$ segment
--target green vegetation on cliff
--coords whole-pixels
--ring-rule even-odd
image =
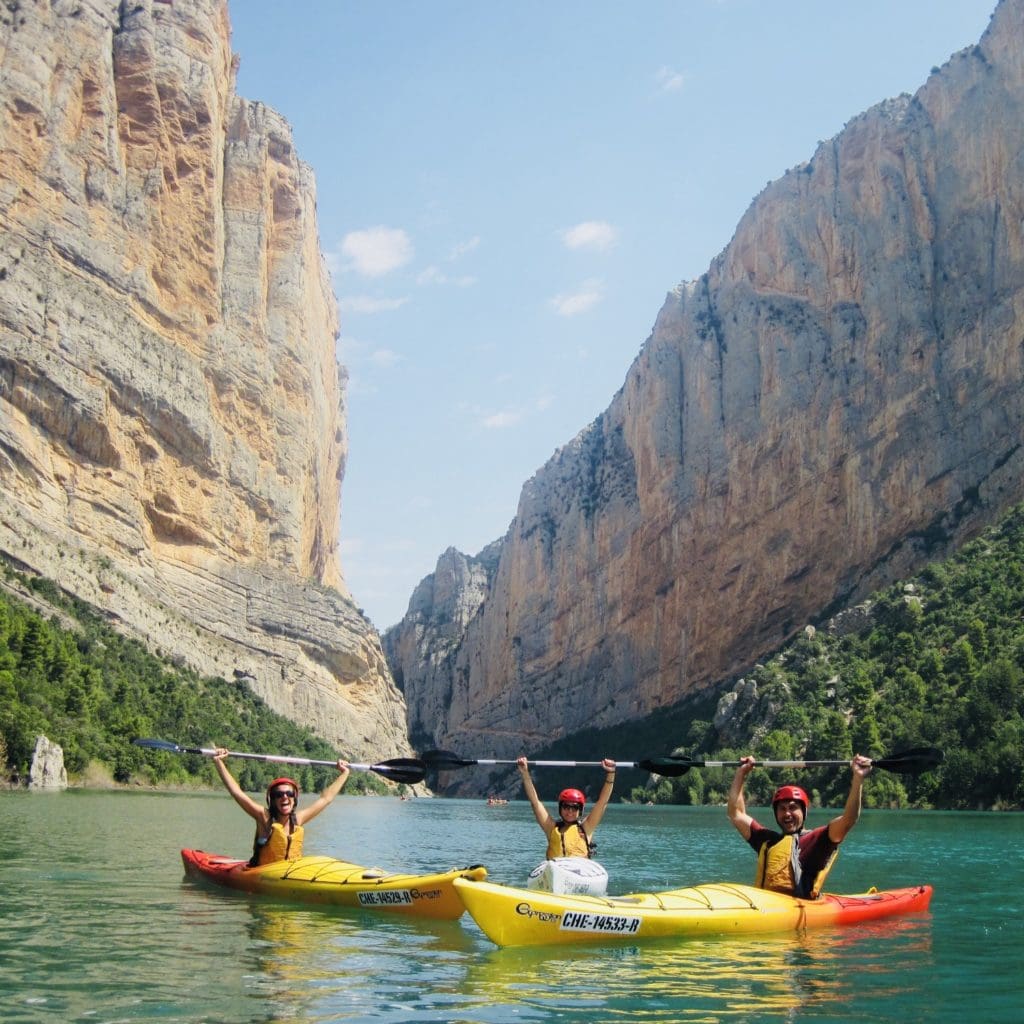
[[[763,760],[847,759],[857,752],[879,757],[917,746],[935,746],[946,752],[945,764],[918,777],[875,771],[865,791],[867,805],[957,808],[1024,808],[1024,507],[1015,508],[1002,522],[945,562],[932,564],[911,581],[903,581],[874,596],[866,605],[863,628],[845,635],[825,629],[808,630],[771,659],[753,668],[733,708],[733,721],[718,728],[694,714],[673,738],[678,750],[696,759],[734,760],[748,752]],[[634,792],[632,798],[677,803],[724,802],[733,770],[703,768]],[[799,781],[829,807],[841,804],[849,784],[849,772],[830,768],[799,771]],[[767,803],[784,770],[753,772],[746,786],[748,803]],[[732,748],[722,749],[721,733],[731,735]]]
[[[54,610],[46,617],[27,603],[0,589],[0,779],[26,780],[37,736],[43,734],[63,748],[66,767],[72,780],[105,773],[116,782],[167,786],[220,785],[209,758],[198,755],[179,755],[139,748],[130,742],[138,736],[157,737],[194,747],[226,746],[233,750],[282,754],[326,761],[346,756],[271,710],[242,683],[202,677],[173,665],[111,629],[89,606],[65,597],[49,579],[27,578],[7,569],[7,579],[17,582]],[[245,790],[258,791],[283,770],[280,765],[238,759],[230,767]],[[335,774],[329,769],[289,766],[288,770],[306,791],[321,788]],[[383,792],[387,785],[370,773],[355,773],[346,790]]]

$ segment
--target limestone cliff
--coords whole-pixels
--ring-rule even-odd
[[[408,732],[411,742],[421,750],[435,746],[432,740],[436,724],[445,721],[455,697],[449,667],[460,651],[467,627],[482,606],[490,590],[502,545],[495,541],[473,559],[451,547],[439,558],[435,572],[422,581],[413,594],[403,624],[384,633],[384,649],[398,686],[406,689],[403,666],[412,667],[410,684],[417,700],[408,706]],[[423,686],[424,678],[429,678],[430,685]]]
[[[5,5],[0,19],[0,553],[105,609],[114,621],[205,673],[245,678],[272,708],[308,725],[354,758],[407,752],[402,697],[391,681],[378,638],[347,593],[337,557],[340,490],[347,448],[343,373],[336,364],[337,310],[319,250],[313,175],[295,153],[289,126],[274,110],[236,96],[227,0],[50,0]]]
[[[1002,0],[981,43],[952,57],[919,91],[871,108],[758,196],[707,273],[670,294],[611,407],[528,481],[477,610],[455,643],[445,614],[453,599],[432,607],[414,600],[405,619],[384,640],[402,680],[415,742],[478,756],[510,757],[586,727],[612,725],[646,715],[734,675],[813,620],[947,552],[1024,496],[1024,46],[1024,0]]]

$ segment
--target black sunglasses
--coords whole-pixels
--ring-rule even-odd
[[[272,790],[270,795],[272,799],[280,799],[284,797],[288,797],[294,800],[296,796],[295,792],[291,790]]]

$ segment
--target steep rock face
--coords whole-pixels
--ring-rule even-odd
[[[398,687],[405,690],[403,666],[412,667],[411,683],[416,698],[414,706],[409,706],[408,732],[411,743],[419,749],[431,748],[436,723],[443,721],[451,708],[454,695],[452,681],[453,660],[458,656],[467,627],[483,604],[490,589],[502,542],[494,542],[475,557],[468,557],[452,547],[442,554],[434,571],[415,590],[400,628],[387,631],[384,636],[384,650]]]
[[[350,600],[337,559],[339,499],[347,446],[343,373],[336,364],[337,310],[318,248],[313,174],[296,156],[288,123],[265,106],[236,97],[226,0],[82,0],[7,5],[0,19],[0,552],[108,611],[112,619],[205,673],[244,677],[271,707],[313,727],[352,757],[406,752],[403,702],[390,677],[376,633]]]
[[[701,279],[683,284],[669,298],[611,407],[526,483],[485,599],[455,647],[449,634],[439,641],[433,612],[416,606],[385,640],[402,677],[411,723],[427,721],[447,702],[430,743],[478,756],[511,756],[587,726],[607,726],[643,716],[736,674],[818,615],[838,608],[949,550],[1024,496],[1024,387],[1024,0],[1003,0],[980,44],[955,56],[913,96],[885,102],[862,115],[755,199],[730,243]]]

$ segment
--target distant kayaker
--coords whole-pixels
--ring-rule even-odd
[[[224,748],[217,748],[213,760],[225,786],[234,799],[257,823],[251,867],[283,860],[295,860],[302,856],[304,824],[322,812],[342,790],[349,776],[349,764],[340,758],[337,762],[338,775],[307,808],[298,809],[299,786],[292,778],[282,777],[273,780],[267,788],[266,806],[262,806],[242,790],[224,762],[230,751]]]
[[[871,772],[872,760],[857,754],[851,762],[852,776],[851,786],[843,812],[826,825],[805,831],[804,826],[810,800],[805,791],[794,784],[777,788],[772,800],[773,813],[781,832],[766,829],[746,812],[743,790],[746,776],[757,764],[752,756],[743,757],[736,771],[728,796],[727,813],[735,828],[759,855],[755,886],[803,898],[816,899],[838,852],[839,845],[858,821],[861,812],[863,779]]]
[[[565,789],[559,794],[558,803],[559,820],[555,820],[540,800],[530,775],[527,757],[519,757],[517,763],[524,789],[529,800],[535,817],[548,839],[547,859],[563,857],[591,857],[594,849],[593,836],[603,816],[613,790],[616,767],[616,761],[607,758],[602,760],[601,765],[605,772],[605,779],[597,800],[590,814],[584,818],[585,796],[580,790],[573,788]]]

